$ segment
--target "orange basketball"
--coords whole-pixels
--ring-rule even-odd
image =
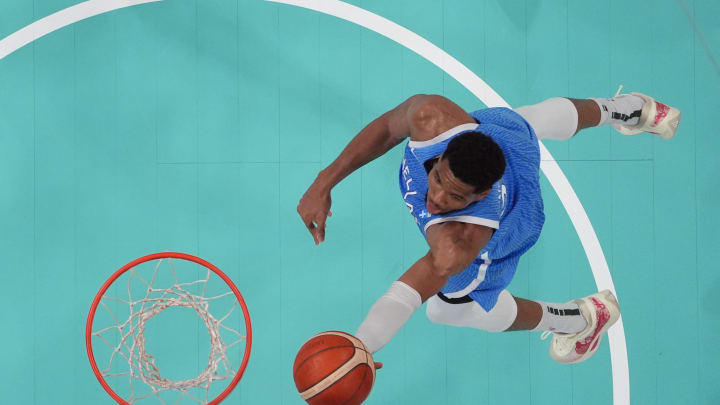
[[[302,398],[312,405],[359,405],[367,398],[373,385],[375,377],[375,369],[372,357],[362,342],[353,336],[344,332],[328,331],[314,336],[303,345],[296,356],[293,368],[293,374],[296,386]]]

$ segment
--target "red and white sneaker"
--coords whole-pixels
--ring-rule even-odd
[[[571,334],[547,331],[542,334],[543,341],[550,333],[554,335],[550,345],[550,355],[556,361],[562,363],[576,363],[584,361],[592,357],[598,348],[603,336],[609,327],[615,323],[620,315],[619,304],[611,291],[605,290],[583,298],[572,301],[579,306],[581,314],[586,320],[588,325],[583,331]]]
[[[653,98],[643,94],[633,92],[632,95],[638,96],[645,100],[638,123],[635,125],[621,126],[623,125],[613,125],[618,131],[625,135],[635,135],[644,132],[648,132],[659,136],[664,139],[670,139],[675,135],[681,118],[681,112],[676,108],[660,103]],[[618,89],[615,99],[616,98],[625,96],[619,94],[622,88],[622,84]]]

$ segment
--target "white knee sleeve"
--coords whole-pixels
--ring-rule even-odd
[[[578,115],[577,110],[572,102],[566,98],[552,98],[534,105],[520,107],[514,110],[523,117],[530,125],[534,130],[539,139],[543,139],[566,140],[572,137],[576,132],[578,123]]]
[[[507,290],[503,290],[500,294],[497,302],[491,311],[487,312],[475,301],[459,304],[453,304],[445,302],[436,295],[430,298],[427,302],[426,314],[431,321],[436,323],[454,326],[475,328],[492,332],[501,332],[506,330],[512,325],[516,318],[517,314],[517,305],[513,297]]]

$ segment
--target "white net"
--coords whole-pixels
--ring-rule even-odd
[[[213,294],[209,293],[208,285],[214,273],[203,267],[199,279],[187,282],[179,281],[173,259],[168,258],[155,261],[150,279],[143,278],[137,268],[131,268],[125,273],[127,277],[126,293],[128,299],[109,296],[109,289],[98,304],[106,311],[113,325],[95,331],[94,326],[98,318],[96,314],[92,336],[101,340],[110,350],[106,368],[99,367],[102,362],[96,355],[96,360],[103,377],[107,380],[127,377],[129,394],[121,395],[130,405],[153,397],[163,404],[177,404],[189,400],[193,403],[207,404],[211,399],[211,384],[221,380],[232,380],[237,371],[238,355],[228,356],[230,349],[235,347],[242,355],[244,336],[239,330],[242,323],[233,318],[233,327],[224,324],[234,314],[241,313],[237,299],[227,285],[222,282],[224,292],[217,293],[213,287]],[[146,329],[151,320],[163,311],[175,307],[191,309],[203,323],[209,335],[210,349],[207,363],[195,378],[173,380],[162,375],[156,364],[156,359],[148,350],[146,344]],[[209,309],[212,302],[224,302],[219,316],[214,316]],[[171,277],[163,277],[169,286],[157,287],[161,268],[170,273]],[[178,392],[174,399],[163,394],[170,391]],[[117,314],[127,307],[127,318]],[[187,353],[177,353],[177,356],[193,356]],[[137,297],[139,291],[143,298],[133,298],[134,292]],[[197,270],[191,273],[199,275]],[[134,285],[140,282],[140,288]],[[113,285],[120,283],[117,279]]]

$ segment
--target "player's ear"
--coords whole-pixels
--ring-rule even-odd
[[[491,192],[491,188],[490,188],[478,194],[475,194],[475,201],[477,201],[481,200],[487,196]]]

